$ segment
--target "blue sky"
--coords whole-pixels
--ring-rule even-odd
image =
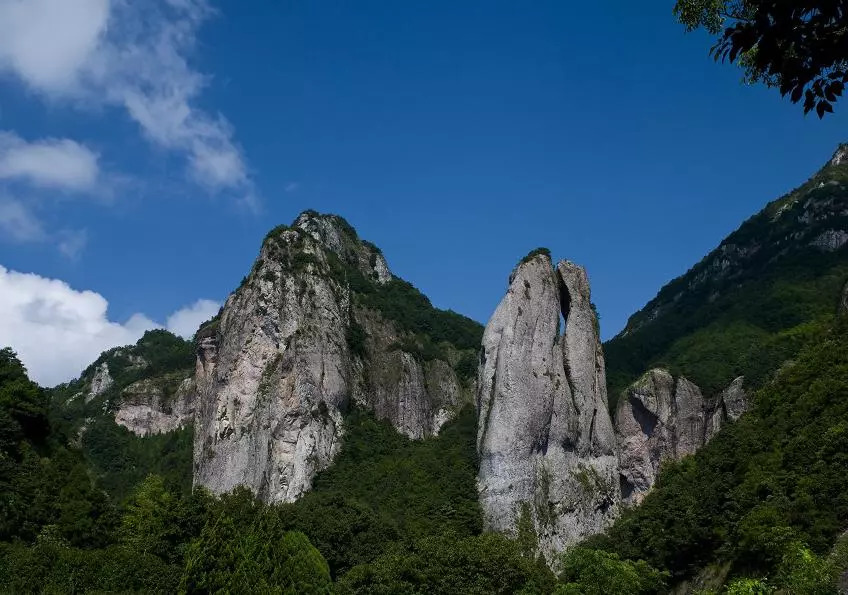
[[[417,285],[438,307],[451,308],[485,323],[502,296],[510,270],[525,253],[538,246],[587,266],[605,337],[609,337],[666,282],[686,271],[747,217],[812,174],[848,136],[844,108],[823,121],[807,116],[772,90],[740,85],[740,72],[708,58],[709,38],[684,32],[671,15],[672,2],[526,3],[492,1],[434,2],[355,1],[263,2],[155,0],[141,8],[120,0],[3,0],[0,4],[0,290],[0,341],[14,346],[37,378],[48,384],[74,375],[106,345],[129,341],[143,329],[158,324],[185,333],[227,296],[249,269],[265,231],[308,208],[341,214],[366,238],[381,246],[394,272]]]

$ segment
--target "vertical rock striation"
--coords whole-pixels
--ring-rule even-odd
[[[530,515],[542,551],[548,556],[590,534],[600,532],[618,513],[620,497],[615,435],[607,407],[604,362],[585,270],[565,260],[554,270],[547,254],[538,254],[524,260],[511,274],[509,289],[485,329],[476,403],[479,411],[478,442],[480,461],[478,484],[486,526],[496,531],[515,532],[521,515]],[[560,315],[566,324],[560,334]]]
[[[625,505],[639,504],[656,481],[662,463],[669,460],[677,460],[694,453],[713,437],[728,420],[735,421],[748,408],[742,377],[737,378],[715,399],[706,399],[697,385],[682,377],[675,379],[668,371],[657,368],[649,371],[627,389],[619,401],[615,417],[615,426],[619,444],[622,499]]]
[[[107,362],[102,362],[95,370],[90,382],[89,390],[85,397],[86,403],[108,391],[114,382],[110,374],[109,366]]]
[[[270,233],[249,276],[226,303],[219,319],[199,331],[198,363],[195,378],[198,394],[195,428],[194,482],[220,494],[242,484],[269,502],[291,502],[310,488],[314,474],[329,465],[339,448],[343,429],[342,412],[353,403],[370,409],[411,438],[430,436],[459,407],[464,391],[451,365],[437,358],[427,361],[408,351],[411,338],[399,330],[393,321],[363,305],[359,291],[375,294],[394,280],[381,253],[372,245],[358,239],[354,230],[340,217],[307,212],[297,218],[292,227],[281,226]]]
[[[177,372],[137,381],[124,388],[121,392],[120,404],[115,412],[115,422],[140,436],[168,433],[182,428],[193,423],[196,403],[196,391],[193,379]]]

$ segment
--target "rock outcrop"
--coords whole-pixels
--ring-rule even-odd
[[[162,376],[140,380],[126,387],[121,393],[120,405],[115,413],[115,422],[140,436],[165,433],[177,430],[193,423],[196,403],[196,393],[193,379],[178,372]]]
[[[619,450],[622,498],[625,505],[639,504],[656,481],[662,463],[669,460],[677,460],[694,453],[714,436],[728,420],[735,421],[748,407],[742,376],[736,379],[714,399],[705,398],[698,386],[683,377],[675,378],[667,371],[659,368],[650,370],[628,388],[619,400],[615,417],[615,428],[619,443]]]
[[[291,228],[282,226],[269,233],[249,276],[225,304],[219,320],[199,332],[199,355],[195,377],[198,399],[195,427],[194,482],[219,494],[244,484],[268,502],[291,502],[310,488],[313,476],[334,459],[343,433],[343,412],[353,404],[371,409],[413,439],[433,435],[468,396],[447,355],[442,359],[415,353],[416,339],[360,297],[377,295],[396,282],[377,247],[358,239],[354,230],[340,217],[307,212],[298,217]]]
[[[90,381],[89,389],[85,397],[86,403],[103,394],[113,385],[113,380],[110,374],[109,367],[107,362],[103,362],[96,367]]]
[[[615,436],[607,405],[604,361],[585,270],[565,260],[553,269],[549,255],[542,253],[526,258],[511,274],[509,289],[485,329],[481,365],[478,376],[478,449],[480,457],[478,484],[486,528],[514,534],[523,514],[531,519],[542,551],[547,557],[608,525],[619,511],[620,496]],[[561,314],[565,328],[560,332]]]

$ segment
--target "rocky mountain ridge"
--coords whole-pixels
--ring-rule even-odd
[[[361,238],[341,217],[306,211],[289,226],[278,226],[266,236],[252,269],[215,318],[202,325],[195,336],[193,371],[180,341],[169,347],[180,354],[167,364],[155,363],[142,345],[109,351],[86,371],[68,402],[84,402],[89,411],[98,407],[138,436],[165,433],[194,424],[194,482],[220,494],[244,484],[267,502],[292,502],[309,490],[314,476],[333,462],[343,440],[345,414],[352,406],[369,410],[411,439],[432,437],[465,404],[476,399],[478,414],[479,489],[486,527],[513,534],[530,525],[546,557],[611,524],[623,506],[637,505],[651,488],[663,463],[692,454],[744,411],[747,403],[741,376],[718,391],[704,390],[673,369],[650,369],[623,391],[612,419],[608,402],[604,355],[585,270],[565,260],[554,267],[546,250],[532,252],[513,270],[506,295],[485,328],[452,312],[437,311],[416,289],[394,276],[379,249]],[[732,258],[747,258],[764,250],[722,243],[725,259],[690,280],[690,291],[699,292],[723,275],[736,282]],[[814,238],[808,248],[829,251]],[[821,203],[809,203],[804,213],[814,213]],[[782,218],[797,202],[777,209]]]
[[[75,380],[53,389],[52,394],[63,415],[71,424],[73,431],[80,433],[88,421],[106,415],[139,436],[168,433],[193,423],[195,394],[192,377],[195,356],[193,343],[182,339],[164,330],[154,330],[146,333],[136,344],[111,349],[105,352]]]
[[[720,245],[687,272],[666,285],[643,309],[632,315],[623,331],[604,345],[607,358],[610,399],[614,404],[620,394],[647,370],[661,366],[696,383],[710,396],[715,396],[735,378],[745,374],[748,387],[755,388],[767,381],[784,361],[791,358],[803,342],[816,335],[836,311],[848,269],[848,145],[841,145],[830,160],[804,184],[763,208],[722,241]]]
[[[690,428],[717,428],[727,415],[682,378],[676,390],[656,389],[639,403],[659,419],[656,432],[647,433],[635,420],[636,387],[612,424],[607,401],[604,358],[587,276],[582,268],[564,260],[554,267],[546,249],[529,254],[513,271],[507,293],[481,336],[478,325],[453,313],[436,311],[415,289],[393,276],[380,250],[364,240],[340,217],[305,211],[289,226],[278,226],[266,236],[254,266],[217,315],[198,329],[193,346],[160,330],[146,336],[136,346],[110,350],[85,371],[67,402],[84,403],[89,416],[106,413],[138,437],[166,433],[192,424],[194,428],[194,482],[220,494],[243,484],[268,502],[293,502],[309,489],[314,475],[332,463],[343,441],[345,412],[354,407],[368,409],[414,440],[434,435],[465,404],[476,398],[478,413],[479,491],[487,527],[511,534],[528,522],[547,557],[586,536],[602,531],[617,515],[622,503],[631,504],[649,489],[662,462],[691,453],[706,441],[706,429],[694,439]],[[683,424],[679,410],[692,408]]]

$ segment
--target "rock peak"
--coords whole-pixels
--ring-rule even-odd
[[[389,420],[395,428],[414,439],[435,435],[446,420],[451,419],[471,396],[452,365],[462,354],[446,349],[427,359],[418,356],[416,337],[369,297],[379,293],[393,278],[378,247],[359,239],[354,229],[341,217],[306,211],[291,224],[270,231],[251,270],[238,290],[230,295],[217,321],[206,326],[199,333],[196,379],[198,404],[195,420],[194,482],[218,494],[244,484],[266,502],[292,502],[310,489],[313,476],[332,462],[344,431],[343,413],[352,403],[372,410],[378,418]]]
[[[384,284],[390,281],[393,277],[381,250],[373,243],[360,239],[356,231],[343,217],[333,214],[322,214],[312,210],[306,210],[299,215],[290,226],[282,225],[275,227],[266,235],[260,257],[261,262],[278,257],[286,256],[290,266],[300,267],[307,261],[317,260],[325,263],[326,267],[332,268],[332,260],[356,271],[363,276],[364,280]]]
[[[355,242],[360,240],[354,227],[339,215],[333,214],[323,214],[311,209],[302,212],[292,223],[292,227],[304,230],[308,233],[312,233],[320,230],[326,232],[331,230],[333,235],[343,237],[345,240]]]
[[[548,557],[588,535],[601,531],[617,515],[620,499],[615,439],[607,406],[603,357],[585,269],[568,261],[561,261],[554,270],[548,253],[531,253],[514,269],[508,290],[485,329],[478,381],[478,450],[480,454],[479,491],[487,528],[508,533],[516,531],[521,516],[530,515],[542,552]],[[565,321],[564,332],[559,332],[561,315]]]

